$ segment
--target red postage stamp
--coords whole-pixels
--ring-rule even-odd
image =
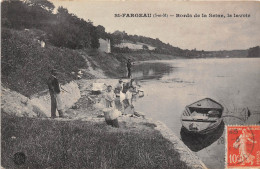
[[[238,168],[242,167],[259,168],[260,166],[260,126],[256,125],[251,125],[253,126],[227,126],[226,131],[226,168],[234,168],[234,167]]]

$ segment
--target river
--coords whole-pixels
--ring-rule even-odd
[[[224,124],[259,124],[260,120],[260,63],[260,58],[228,58],[224,59],[191,59],[181,60],[183,59],[164,61],[150,61],[134,63],[132,77],[138,79],[145,93],[145,97],[139,98],[134,104],[137,111],[145,112],[146,116],[163,122],[193,151],[201,158],[208,168],[213,169],[224,168],[225,159],[225,143]],[[192,136],[186,133],[181,130],[182,125],[180,120],[181,114],[186,106],[196,101],[207,97],[211,98],[221,103],[225,107],[224,114],[225,115],[224,122],[216,132],[202,136]],[[245,114],[242,109],[247,107],[252,115],[247,119],[245,119]]]

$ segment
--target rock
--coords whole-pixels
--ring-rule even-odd
[[[79,73],[77,74],[82,75],[83,74],[81,70],[77,72]]]
[[[134,114],[135,116],[139,117],[143,117],[144,118],[145,117],[144,113],[138,112],[139,111],[135,111]]]
[[[3,87],[2,88],[2,95],[1,97],[2,103],[1,105],[2,111],[10,115],[13,115],[21,117],[46,117],[46,116],[43,111],[42,111],[38,108],[34,106],[30,99],[17,92],[13,91],[10,90]]]
[[[79,109],[80,106],[75,104],[70,108],[73,109]]]
[[[34,105],[33,106],[33,110],[37,115],[37,117],[42,117],[40,118],[44,117],[47,117],[45,113],[38,107]]]

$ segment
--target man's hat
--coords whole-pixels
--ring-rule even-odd
[[[121,79],[119,79],[119,82],[123,82],[123,80]]]

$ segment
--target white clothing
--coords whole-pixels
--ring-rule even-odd
[[[121,90],[120,93],[120,102],[124,102],[122,101],[125,100],[126,96]]]
[[[63,106],[61,97],[61,93],[53,95],[55,96],[57,106],[57,110],[63,110]]]
[[[132,98],[132,92],[128,91],[126,93],[125,99],[128,99],[130,102]]]

